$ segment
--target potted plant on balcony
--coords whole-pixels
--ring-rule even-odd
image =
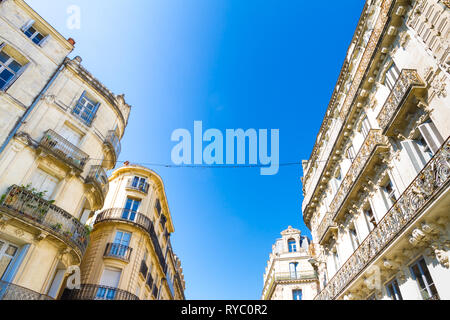
[[[61,230],[62,226],[62,224],[60,223],[58,223],[53,225],[52,224],[51,228],[56,231],[59,232]]]

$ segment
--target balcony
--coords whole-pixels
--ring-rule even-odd
[[[365,171],[370,168],[372,164],[376,162],[380,151],[384,151],[388,150],[388,139],[381,134],[381,130],[377,129],[372,129],[367,136],[356,157],[348,171],[337,192],[330,205],[330,211],[333,216],[333,220],[336,220],[343,211],[341,209],[346,201],[351,197],[355,184],[361,176],[363,176]]]
[[[21,300],[25,300],[29,301],[36,300],[55,300],[48,296],[20,286],[6,282],[0,280],[0,300],[8,300],[8,301],[12,300],[16,301]]]
[[[319,241],[319,245],[325,242],[329,237],[331,235],[337,231],[337,225],[333,220],[333,215],[329,212],[328,211],[320,223],[317,229],[317,233]]]
[[[379,124],[382,129],[384,134],[388,134],[389,127],[390,128],[396,120],[405,122],[402,116],[405,112],[400,112],[403,106],[407,101],[409,97],[418,94],[423,94],[425,91],[425,85],[419,76],[416,70],[407,69],[403,69],[400,75],[377,118]]]
[[[146,216],[140,213],[132,211],[128,209],[116,208],[112,208],[103,211],[99,213],[96,219],[95,224],[111,221],[114,222],[119,222],[130,223],[146,231],[149,235],[160,264],[164,272],[166,271],[167,267],[163,253],[157,236],[155,230],[153,222]]]
[[[102,166],[92,166],[88,175],[86,179],[86,183],[92,185],[94,188],[94,193],[97,197],[94,197],[95,203],[95,209],[99,209],[102,208],[107,194],[109,190],[109,181],[106,173]]]
[[[130,190],[132,190],[140,192],[144,194],[148,194],[149,188],[149,184],[146,182],[135,182],[133,178],[130,178],[128,181],[126,188]]]
[[[67,212],[41,197],[28,189],[14,185],[10,187],[3,201],[0,205],[0,208],[8,214],[35,226],[48,232],[58,239],[70,245],[78,254],[80,258],[83,256],[88,245],[89,237],[87,229],[77,219]]]
[[[127,246],[115,243],[108,243],[105,250],[104,257],[105,258],[111,258],[118,259],[123,261],[128,262],[130,261],[130,257],[133,249]]]
[[[61,300],[140,300],[137,296],[129,292],[122,290],[116,288],[98,285],[90,284],[81,284],[81,288],[78,290],[70,290],[66,289],[62,295]]]
[[[52,130],[47,130],[44,135],[40,142],[40,147],[49,152],[59,160],[80,172],[84,171],[84,167],[87,162],[89,158],[89,155],[82,151],[74,145],[58,134]]]
[[[309,272],[292,272],[280,273],[276,273],[274,278],[276,282],[285,281],[302,281],[315,280],[319,277],[317,277],[317,273],[313,271]]]
[[[332,300],[339,296],[347,287],[351,282],[364,272],[367,267],[395,240],[404,234],[404,230],[413,223],[415,222],[417,217],[427,208],[429,203],[439,195],[444,190],[449,187],[450,175],[450,137],[404,192],[398,200],[391,208],[384,217],[330,281],[328,284],[315,299],[318,300]]]
[[[106,155],[103,165],[107,168],[109,169],[113,169],[115,167],[117,160],[119,157],[121,150],[121,145],[119,137],[117,136],[115,130],[110,130],[112,131],[109,131],[104,141],[104,151]]]

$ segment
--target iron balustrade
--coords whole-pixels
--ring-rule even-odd
[[[107,209],[99,213],[95,221],[95,225],[96,224],[106,221],[121,221],[133,224],[145,230],[149,235],[160,264],[164,272],[166,271],[167,265],[155,230],[153,222],[146,216],[140,213],[128,209],[116,208],[110,208],[112,209]]]
[[[39,293],[30,289],[14,284],[8,282],[0,281],[0,300],[6,300],[8,301],[13,300],[17,301],[18,300],[54,300],[53,298],[47,295]]]
[[[47,130],[44,135],[40,142],[40,146],[50,152],[54,155],[61,160],[78,169],[82,171],[89,158],[89,155],[52,130]]]
[[[131,177],[128,181],[126,188],[129,189],[141,192],[147,194],[148,194],[149,188],[149,184],[146,182],[140,182],[142,181],[137,182],[132,178]]]
[[[314,280],[318,279],[317,273],[312,271],[313,272],[293,272],[275,273],[275,281],[286,281],[305,280]]]
[[[107,175],[103,167],[96,165],[93,166],[91,166],[91,168],[87,177],[86,181],[87,183],[91,183],[98,188],[98,189],[103,196],[104,199],[109,190],[109,180]]]
[[[414,87],[423,87],[424,85],[423,81],[420,78],[416,70],[412,69],[403,69],[391,92],[386,101],[379,114],[377,118],[379,124],[383,131],[386,131],[391,123],[395,115],[402,105],[405,100],[408,96],[411,91]]]
[[[444,144],[406,189],[401,196],[385,215],[378,224],[344,264],[336,273],[323,290],[314,298],[317,300],[332,300],[342,293],[349,284],[358,276],[363,273],[370,263],[380,256],[381,252],[396,239],[401,235],[404,230],[414,222],[419,215],[428,205],[431,200],[436,198],[441,192],[449,186],[450,176],[450,138],[448,138]]]
[[[0,207],[8,209],[8,213],[18,218],[23,219],[49,232],[55,236],[71,243],[73,247],[79,250],[81,257],[85,253],[89,240],[89,232],[86,227],[82,225],[80,221],[64,210],[39,196],[26,188],[13,185],[8,190],[3,201],[0,205]]]
[[[137,296],[127,291],[112,287],[105,286],[92,284],[81,284],[80,289],[76,289],[72,290],[66,289],[65,290],[60,300],[140,300]]]
[[[105,250],[104,257],[116,258],[129,262],[130,260],[131,254],[133,249],[128,246],[116,243],[108,243]]]
[[[121,152],[121,143],[119,138],[114,130],[110,130],[112,131],[109,131],[105,139],[105,144],[109,145],[114,152],[115,156],[115,159],[119,159],[118,158]]]

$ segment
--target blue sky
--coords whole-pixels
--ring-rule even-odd
[[[172,132],[180,127],[193,131],[194,121],[201,120],[205,129],[279,129],[280,133],[280,162],[298,162],[309,157],[353,34],[364,4],[362,0],[331,1],[277,0],[128,0],[27,0],[29,4],[66,37],[73,37],[77,42],[73,56],[80,55],[83,59],[83,65],[115,93],[125,93],[127,102],[133,106],[119,160],[137,163],[171,163],[171,151],[175,144],[170,140]],[[309,236],[301,215],[301,167],[281,167],[276,176],[261,176],[257,168],[219,169],[190,169],[153,167],[163,178],[176,231],[172,238],[173,248],[181,259],[187,284],[187,299],[259,299],[262,291],[263,274],[272,245],[281,231],[291,224]],[[69,30],[66,24],[68,16],[66,10],[72,3],[81,7],[81,30]]]

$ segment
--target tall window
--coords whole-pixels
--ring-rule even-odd
[[[362,121],[361,128],[361,132],[364,137],[367,137],[371,128],[369,121],[367,117],[366,115]]]
[[[370,206],[364,210],[364,216],[368,227],[371,232],[377,225],[373,211],[371,207]]]
[[[87,125],[91,125],[92,122],[99,107],[100,103],[97,103],[93,101],[87,97],[86,90],[82,95],[77,103],[74,108],[72,112],[75,115]]]
[[[391,90],[393,89],[395,84],[401,73],[399,69],[394,62],[391,67],[388,70],[386,74],[385,85],[389,88],[387,89]]]
[[[19,62],[14,59],[7,53],[1,50],[2,46],[0,44],[0,90],[6,90],[13,80],[18,77],[23,67]]]
[[[340,268],[340,261],[338,252],[336,247],[335,250],[333,252],[333,259],[335,267],[336,273]]]
[[[141,177],[137,176],[135,176],[132,181],[132,187],[144,192],[147,192],[148,190],[148,185],[146,181],[146,178]]]
[[[417,282],[421,295],[424,300],[435,299],[439,299],[439,296],[424,259],[420,258],[418,261],[413,264],[410,268],[413,276]]]
[[[397,200],[396,192],[392,183],[389,179],[383,187],[384,196],[387,208],[390,209],[390,208]]]
[[[293,300],[302,300],[302,290],[293,290]]]
[[[391,281],[386,285],[386,290],[388,294],[388,295],[391,299],[392,300],[403,300],[398,283],[397,279],[395,279]]]
[[[127,220],[134,221],[139,208],[141,203],[141,200],[131,198],[127,198],[127,199],[123,213],[123,214],[122,218]]]
[[[114,243],[111,247],[111,255],[120,257],[124,257],[126,255],[128,247],[129,247],[131,237],[131,233],[129,233],[122,231],[117,231],[115,236]]]
[[[295,240],[294,239],[290,239],[288,242],[289,252],[297,252],[297,245]]]
[[[355,227],[353,226],[352,226],[349,231],[352,244],[352,246],[354,251],[359,247],[360,243],[358,235]]]
[[[291,279],[297,279],[297,271],[298,263],[296,262],[294,262],[289,264],[290,271],[290,275]]]
[[[7,242],[4,240],[0,240],[0,280],[2,279],[5,274],[6,271],[16,256],[18,252],[18,247],[12,244]]]
[[[353,145],[351,145],[347,150],[347,158],[353,163],[354,159],[355,161],[356,155],[355,150]]]
[[[51,200],[50,199],[54,194],[59,181],[56,177],[53,176],[48,174],[42,170],[41,169],[37,169],[31,180],[31,184],[33,188],[37,190],[39,192],[43,192],[43,198],[47,200]]]
[[[121,275],[121,270],[117,269],[112,269],[106,268],[103,272],[100,283],[100,287],[97,291],[96,299],[107,300],[114,300],[116,296],[116,288],[118,288]]]

